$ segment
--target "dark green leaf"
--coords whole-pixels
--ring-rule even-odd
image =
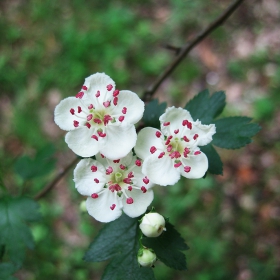
[[[212,144],[222,148],[232,149],[236,149],[244,146],[250,143],[253,136],[260,130],[260,126],[254,123],[250,123],[252,118],[244,117],[229,117],[214,121],[216,128],[216,134],[214,134]]]
[[[27,180],[33,178],[42,176],[47,174],[54,169],[55,165],[55,161],[52,157],[55,151],[54,146],[51,144],[46,146],[42,149],[38,151],[35,158],[33,159],[28,156],[23,156],[19,158],[15,164],[15,169],[16,173],[20,175],[23,179]]]
[[[85,261],[98,262],[111,259],[111,261],[106,268],[102,278],[104,280],[126,280],[130,279],[137,280],[153,280],[155,279],[151,268],[139,267],[137,260],[137,254],[139,247],[138,239],[139,239],[138,233],[139,229],[138,219],[133,219],[123,214],[120,218],[110,223],[106,224],[92,243],[89,248],[84,257]]]
[[[189,249],[184,240],[176,230],[173,225],[168,222],[166,224],[166,231],[162,233],[159,237],[153,238],[143,237],[142,244],[148,248],[152,248],[156,254],[158,259],[168,266],[174,269],[179,270],[187,270],[186,257],[181,251]]]
[[[30,230],[26,223],[27,222],[35,221],[39,219],[40,215],[38,211],[39,208],[37,203],[31,199],[24,197],[19,197],[15,198],[9,197],[5,197],[0,199],[0,233],[1,231],[0,240],[0,244],[5,246],[5,250],[8,254],[13,263],[20,264],[24,258],[25,246],[31,249],[34,247],[34,243],[32,235]]]
[[[19,268],[15,266],[11,263],[0,263],[0,280],[14,280],[18,279],[12,276],[12,274]]]
[[[157,99],[154,99],[145,106],[145,109],[143,117],[143,121],[145,124],[145,126],[148,126],[156,128],[160,128],[160,126],[159,117],[164,113],[167,106],[167,104],[166,102],[159,104]]]
[[[211,144],[208,144],[208,145],[200,147],[201,151],[207,155],[209,165],[208,170],[210,173],[218,175],[222,175],[223,173],[223,164],[221,160],[219,155],[215,149]]]
[[[213,123],[213,119],[219,115],[223,110],[225,106],[225,93],[222,91],[217,92],[213,93],[210,97],[209,91],[207,89],[203,91],[202,91],[186,104],[185,109],[189,111],[194,121],[198,119],[200,120],[202,124],[208,124]]]

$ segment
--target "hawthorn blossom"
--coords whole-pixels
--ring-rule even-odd
[[[137,94],[127,90],[120,91],[115,88],[115,82],[108,76],[103,73],[97,73],[86,78],[81,90],[75,97],[69,97],[64,99],[56,106],[54,114],[55,123],[63,130],[70,131],[65,135],[65,140],[69,147],[76,154],[83,157],[91,157],[99,152],[111,159],[116,159],[126,156],[135,145],[137,136],[134,124],[141,119],[144,111],[144,103],[140,99]]]
[[[161,130],[149,127],[142,129],[139,133],[135,148],[136,155],[144,160],[142,169],[143,173],[149,177],[152,182],[163,186],[175,184],[179,180],[181,175],[187,178],[199,178],[203,177],[208,168],[208,160],[205,154],[201,152],[198,146],[202,146],[206,145],[212,141],[212,136],[216,131],[215,124],[204,125],[198,120],[194,121],[187,110],[181,108],[169,107],[166,111],[160,118]]]
[[[109,222],[114,220],[121,216],[123,210],[129,217],[137,217],[144,213],[152,201],[154,196],[152,189],[151,191],[152,184],[147,176],[144,176],[141,170],[141,166],[142,162],[134,156],[133,156],[131,151],[127,156],[121,159],[111,160],[99,154],[96,157],[97,161],[90,158],[81,160],[76,167],[74,171],[74,179],[75,185],[79,193],[88,197],[86,201],[86,206],[88,213],[100,222]]]

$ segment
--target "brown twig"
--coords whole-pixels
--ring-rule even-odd
[[[224,23],[229,17],[239,6],[244,0],[236,0],[225,10],[223,14],[222,14],[215,20],[204,30],[197,35],[193,40],[180,49],[180,51],[178,54],[171,63],[162,74],[159,75],[159,76],[152,85],[148,87],[148,88],[144,93],[142,100],[145,102],[149,101],[152,97],[153,95],[162,83],[175,69],[179,64],[195,46],[199,43],[218,27]]]
[[[64,175],[66,175],[69,170],[80,160],[80,158],[76,158],[66,166],[62,171],[58,173],[54,179],[47,185],[34,196],[34,199],[37,200],[38,200],[44,196],[60,181]]]

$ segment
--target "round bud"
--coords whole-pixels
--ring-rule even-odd
[[[152,267],[156,260],[156,255],[153,251],[152,249],[144,248],[140,248],[138,252],[138,262],[141,266],[146,267]]]
[[[164,217],[157,213],[147,213],[149,214],[145,214],[139,226],[143,234],[148,237],[158,237],[165,229],[166,231],[165,225],[165,221]]]

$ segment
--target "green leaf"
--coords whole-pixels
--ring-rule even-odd
[[[83,259],[92,262],[98,262],[110,259],[112,260],[107,266],[102,277],[102,280],[109,280],[113,279],[118,280],[126,280],[130,279],[139,280],[153,280],[155,279],[151,268],[140,267],[137,261],[137,254],[139,247],[138,239],[139,239],[138,233],[139,231],[138,218],[133,219],[123,214],[119,219],[105,225],[91,244]]]
[[[19,268],[15,266],[11,263],[0,263],[0,280],[14,280],[18,279],[12,276],[12,274]]]
[[[217,117],[217,116],[221,114],[225,106],[225,93],[222,91],[217,92],[213,93],[210,97],[209,91],[207,89],[203,91],[202,91],[186,104],[185,109],[189,111],[194,121],[198,119],[200,120],[202,124],[208,124],[213,123],[213,119]]]
[[[159,117],[164,113],[167,106],[167,104],[166,102],[159,104],[157,99],[154,99],[145,106],[145,109],[143,117],[143,121],[145,124],[145,126],[148,126],[156,128],[160,128],[160,126]]]
[[[25,180],[31,179],[37,177],[43,176],[47,174],[54,169],[55,165],[55,161],[52,157],[55,151],[54,146],[50,144],[38,151],[34,159],[29,157],[25,155],[19,158],[15,164],[15,172],[19,175]]]
[[[216,128],[216,134],[213,135],[213,139],[212,144],[222,148],[232,149],[236,149],[244,146],[250,143],[252,138],[260,129],[259,125],[254,123],[250,123],[252,119],[248,117],[229,117],[214,121]]]
[[[0,244],[5,246],[5,251],[9,254],[10,260],[16,264],[21,264],[24,258],[25,246],[33,250],[34,244],[33,238],[29,228],[26,223],[36,221],[41,217],[38,211],[39,207],[37,203],[31,199],[24,197],[19,197],[15,198],[9,197],[4,197],[0,199],[0,233],[1,231],[0,240]]]
[[[156,254],[158,259],[168,266],[174,269],[179,270],[187,270],[186,257],[181,251],[190,249],[185,243],[183,239],[174,227],[173,225],[168,222],[166,224],[166,231],[162,233],[159,237],[153,238],[143,237],[142,241],[143,245],[149,248],[153,249]]]
[[[221,160],[219,155],[215,149],[211,144],[208,144],[208,145],[200,147],[201,151],[207,155],[209,165],[208,170],[210,173],[218,175],[222,175],[223,173],[223,164]]]

